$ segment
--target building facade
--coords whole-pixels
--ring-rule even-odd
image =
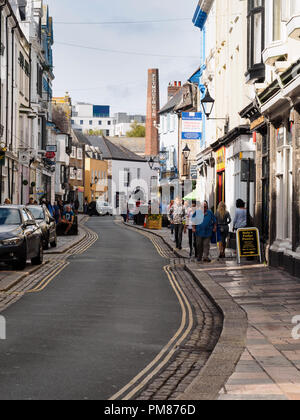
[[[271,265],[284,267],[293,274],[300,275],[299,265],[300,255],[300,243],[299,220],[300,216],[299,199],[299,140],[300,80],[299,44],[300,22],[300,2],[291,0],[284,1],[274,0],[269,2],[261,1],[257,10],[264,18],[261,43],[257,45],[249,32],[248,37],[248,49],[250,57],[255,56],[262,52],[260,66],[261,73],[258,78],[253,77],[253,89],[256,99],[244,111],[244,116],[250,119],[252,130],[256,140],[257,154],[256,164],[257,168],[256,185],[256,221],[262,232],[266,250],[267,259]],[[250,16],[255,13],[252,3],[248,2]],[[251,83],[251,71],[249,71],[249,80]]]
[[[85,103],[78,103],[73,106],[72,117],[72,126],[74,130],[79,130],[86,134],[91,130],[95,132],[101,132],[105,136],[114,136],[114,118],[110,116],[110,107],[108,106],[87,104]]]
[[[1,69],[1,111],[1,133],[2,148],[5,152],[5,162],[0,171],[1,183],[1,201],[8,197],[13,203],[27,203],[30,196],[37,200],[43,198],[54,199],[54,174],[53,167],[45,158],[48,144],[56,143],[51,117],[52,82],[54,78],[52,53],[53,39],[53,28],[52,19],[49,15],[48,7],[40,0],[29,1],[19,0],[15,2],[4,0],[0,3],[1,25],[0,35],[1,47],[0,61]]]
[[[244,173],[244,168],[251,160],[251,168],[255,160],[255,147],[248,123],[243,120],[239,113],[248,103],[253,92],[245,80],[245,74],[247,70],[247,24],[248,9],[246,3],[237,0],[223,1],[204,0],[199,2],[194,18],[194,25],[199,27],[201,40],[200,92],[201,100],[205,99],[207,93],[214,99],[214,107],[212,112],[207,115],[203,114],[203,138],[201,144],[201,150],[198,156],[198,193],[201,199],[206,199],[211,207],[216,208],[221,201],[225,201],[230,212],[234,215],[236,199],[243,199],[249,208],[250,213],[254,216],[255,198],[255,185],[253,178],[250,183],[250,189]],[[203,109],[199,100],[199,111]]]

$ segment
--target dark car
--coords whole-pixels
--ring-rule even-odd
[[[43,261],[43,251],[42,234],[41,229],[28,209],[23,206],[0,206],[0,262],[12,264],[14,268],[22,270],[26,267],[27,260],[30,259],[33,265],[41,265]]]
[[[43,247],[46,251],[49,247],[49,243],[54,249],[57,245],[56,222],[54,218],[51,215],[48,209],[44,206],[33,206],[29,205],[31,206],[27,206],[31,213],[34,217],[40,227],[42,231],[43,239]]]

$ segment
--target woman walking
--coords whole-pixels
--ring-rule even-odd
[[[236,206],[237,208],[233,225],[234,232],[235,231],[242,228],[246,228],[247,226],[247,210],[245,206],[245,202],[243,200],[239,199],[238,199],[236,203]]]
[[[170,224],[171,234],[172,236],[174,233],[174,210],[173,208],[174,204],[174,200],[171,200],[170,205],[168,207],[168,220]]]
[[[229,234],[229,226],[232,220],[230,214],[227,210],[226,204],[224,202],[220,202],[220,203],[217,210],[216,216],[218,227],[218,232],[219,230],[221,236],[221,240],[219,243],[219,249],[220,253],[219,258],[225,258],[225,254],[226,248],[227,238]]]
[[[192,201],[192,206],[187,208],[186,213],[186,223],[184,229],[184,233],[186,234],[188,230],[189,239],[190,253],[190,257],[194,256],[193,255],[193,251],[195,250],[195,256],[197,259],[197,257],[196,235],[193,231],[193,217],[196,211],[197,204],[196,201]]]

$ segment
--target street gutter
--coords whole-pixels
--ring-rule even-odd
[[[196,264],[189,261],[179,252],[168,243],[163,236],[156,232],[134,225],[124,223],[124,225],[138,230],[150,233],[158,237],[180,258],[185,258],[185,269],[216,306],[220,311],[223,316],[223,329],[219,340],[208,361],[199,374],[178,399],[178,400],[195,401],[216,400],[220,392],[234,372],[237,365],[246,348],[248,321],[246,313],[233,299],[225,289],[214,281],[212,277]]]

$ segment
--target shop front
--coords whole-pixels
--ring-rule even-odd
[[[225,202],[226,197],[225,194],[225,180],[226,158],[226,147],[222,147],[216,151],[216,195],[215,208],[217,209],[220,202]]]

